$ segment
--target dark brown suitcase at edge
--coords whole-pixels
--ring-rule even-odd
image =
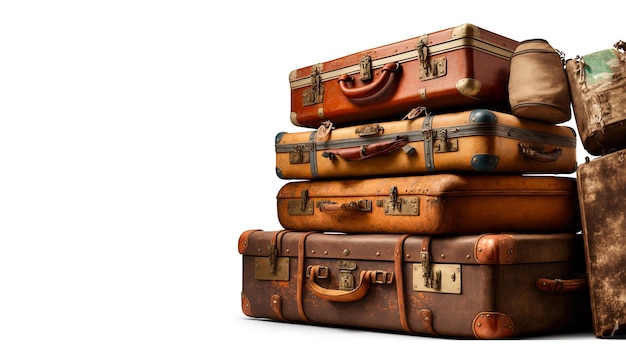
[[[241,233],[238,246],[243,262],[241,303],[243,312],[247,316],[285,322],[327,326],[339,326],[433,336],[484,339],[496,339],[586,331],[591,329],[589,296],[586,284],[582,241],[580,234],[532,234],[490,233],[478,235],[434,237],[429,236],[376,234],[350,235],[310,232],[249,230]]]
[[[588,277],[595,335],[600,338],[617,337],[626,338],[626,209],[624,202],[626,195],[626,151],[622,150],[602,156],[580,165],[577,172],[577,179],[582,221],[582,230],[585,243]]]

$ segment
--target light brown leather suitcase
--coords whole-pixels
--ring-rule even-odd
[[[277,212],[279,222],[284,228],[305,231],[334,231],[350,233],[414,233],[434,235],[439,234],[471,234],[496,231],[507,231],[541,233],[580,231],[580,218],[575,177],[541,175],[475,175],[439,174],[434,175],[339,180],[293,181],[282,186],[277,195]]]
[[[538,234],[492,233],[462,236],[432,236],[373,234],[346,235],[310,232],[249,230],[240,235],[238,249],[242,257],[242,311],[246,316],[285,322],[402,332],[408,334],[479,339],[497,339],[591,330],[589,295],[586,284],[581,236],[572,233]]]
[[[278,177],[284,179],[319,179],[430,174],[443,172],[489,174],[500,173],[573,173],[576,169],[576,135],[573,128],[519,118],[514,115],[483,109],[456,112],[424,116],[407,119],[337,128],[326,126],[317,130],[277,134],[275,139],[276,171]]]
[[[404,115],[417,106],[427,107],[436,112],[481,107],[510,112],[508,97],[509,59],[519,42],[471,24],[464,24],[398,42],[350,54],[343,57],[293,70],[289,76],[291,95],[291,121],[294,125],[315,128],[328,119],[337,126],[355,124]]]
[[[586,253],[587,269],[595,335],[599,338],[626,337],[626,208],[623,203],[626,198],[626,151],[622,150],[599,157],[580,165],[577,171],[577,179],[582,221],[582,231]]]
[[[606,154],[626,148],[626,88],[626,55],[624,51],[626,45],[623,41],[619,41],[612,48],[577,57],[566,61],[566,71],[569,83],[574,115],[579,135],[586,151],[595,156]]]

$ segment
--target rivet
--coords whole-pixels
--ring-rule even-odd
[[[406,258],[410,258],[410,254],[407,253],[406,256]]]
[[[314,254],[315,252],[315,250],[311,250],[311,253]]]
[[[328,255],[328,251],[326,249],[324,252],[325,255]]]
[[[445,254],[441,254],[440,256],[441,258],[445,258]]]
[[[288,253],[290,252],[290,249],[287,249],[285,250],[287,254]]]
[[[344,256],[348,256],[350,253],[349,249],[344,249],[342,252],[342,253]]]
[[[257,248],[257,252],[261,252],[261,249],[259,248]]]
[[[469,259],[470,259],[470,255],[466,255],[466,258]]]
[[[380,252],[376,252],[376,256],[380,256]]]
[[[482,248],[480,246],[478,249],[478,252],[482,252]]]
[[[481,327],[481,323],[479,321],[477,324],[478,327]]]

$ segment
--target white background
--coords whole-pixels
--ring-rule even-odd
[[[473,342],[275,323],[246,318],[240,310],[241,258],[236,248],[239,235],[247,229],[279,230],[274,199],[282,182],[274,173],[274,135],[297,130],[290,122],[289,72],[294,69],[468,22],[517,40],[542,38],[571,58],[610,47],[623,38],[623,7],[619,2],[521,1],[516,2],[334,1],[25,1],[2,2],[0,11],[0,351],[202,351],[235,348],[246,350],[405,349],[460,347]],[[591,333],[555,336],[531,343],[601,344]],[[586,154],[579,143],[580,162]]]

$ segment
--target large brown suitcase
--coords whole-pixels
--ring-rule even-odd
[[[510,112],[508,97],[509,59],[519,42],[470,24],[463,25],[438,31],[402,41],[355,53],[332,60],[300,68],[291,72],[289,77],[291,94],[291,121],[294,125],[317,128],[322,122],[329,120],[338,126],[383,119],[405,114],[417,106],[425,106],[436,112],[474,107],[483,107]]]
[[[623,204],[626,194],[626,151],[621,150],[602,156],[580,165],[577,172],[578,191],[582,218],[582,230],[586,252],[587,269],[595,335],[600,338],[619,336],[623,338],[626,334],[626,209]]]
[[[242,233],[238,241],[239,251],[243,258],[242,309],[244,314],[250,317],[297,323],[404,332],[410,334],[463,338],[494,339],[591,330],[589,295],[586,284],[581,236],[572,233],[534,234],[492,233],[462,236],[437,236],[372,234],[347,235],[309,232],[249,230]]]
[[[574,115],[577,127],[584,149],[592,155],[598,156],[626,148],[626,92],[626,56],[624,52],[625,42],[619,41],[612,48],[592,53],[567,60],[566,65],[566,71],[569,83]]]
[[[580,230],[580,218],[575,177],[540,175],[476,175],[438,174],[432,175],[340,180],[293,181],[282,186],[277,195],[277,210],[279,222],[284,228],[305,231],[334,231],[352,233],[414,233],[435,235],[440,234],[471,234],[496,231],[537,232],[575,232]]]
[[[283,179],[311,179],[414,175],[446,172],[463,173],[573,173],[576,169],[576,135],[573,128],[519,118],[513,115],[484,109],[472,110],[419,117],[407,119],[332,129],[326,126],[317,130],[277,134],[275,141],[276,161],[276,174]]]

